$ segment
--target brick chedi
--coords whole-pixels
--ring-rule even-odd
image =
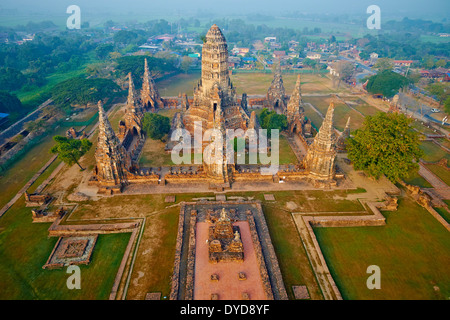
[[[99,128],[98,141],[95,153],[96,165],[94,171],[96,178],[103,186],[121,189],[123,185],[127,185],[127,173],[128,169],[131,165],[131,159],[120,141],[113,130],[107,116],[104,111],[100,100],[98,104],[99,114]]]
[[[291,133],[300,133],[303,131],[303,127],[305,120],[302,97],[301,96],[301,79],[300,75],[298,75],[295,87],[288,103],[286,113],[288,124],[288,131]]]
[[[214,116],[220,109],[226,129],[247,129],[249,118],[246,112],[238,102],[236,95],[236,91],[232,84],[229,76],[228,63],[228,47],[224,36],[218,26],[214,24],[208,32],[202,50],[202,74],[201,79],[195,87],[193,102],[189,107],[185,114],[184,119],[185,128],[190,132],[194,132],[194,121],[201,121],[203,131],[213,128]]]
[[[149,71],[147,59],[145,59],[144,71],[143,82],[141,93],[141,101],[142,105],[145,110],[155,112],[155,111],[164,107],[164,104],[161,98]]]
[[[274,77],[270,86],[267,93],[266,100],[266,105],[269,110],[280,109],[281,113],[285,115],[286,109],[286,101],[287,99],[283,82],[281,68],[279,63],[274,74]]]
[[[335,133],[333,125],[334,103],[331,102],[325,118],[319,131],[315,137],[313,143],[309,146],[305,161],[305,166],[308,171],[309,169],[309,177],[318,183],[327,185],[334,182],[336,153],[335,146]]]
[[[130,130],[134,129],[136,134],[141,135],[142,133],[142,125],[141,120],[143,116],[144,112],[140,104],[139,100],[136,96],[133,82],[131,72],[128,76],[129,80],[129,90],[126,108],[125,111],[125,115],[124,119],[126,128]]]
[[[224,208],[223,208],[218,220],[209,230],[209,237],[208,241],[209,245],[209,262],[230,261],[244,261],[244,252],[243,245],[241,240],[239,227],[233,225]]]

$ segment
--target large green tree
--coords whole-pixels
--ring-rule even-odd
[[[54,136],[53,138],[56,143],[49,151],[54,154],[58,154],[58,158],[59,158],[64,162],[69,165],[77,164],[81,170],[85,169],[80,165],[79,160],[92,146],[92,142],[87,139],[71,139],[66,137],[60,136]]]
[[[276,111],[271,111],[269,112],[265,107],[259,117],[259,121],[263,129],[267,129],[267,136],[270,137],[271,135],[271,130],[274,129],[281,131],[285,130],[288,126],[287,122],[287,118],[285,115],[279,114],[278,115]]]
[[[369,78],[367,86],[367,91],[373,94],[382,94],[385,98],[390,98],[399,92],[400,88],[402,88],[406,86],[410,83],[409,79],[399,74],[392,71],[387,70],[380,73]]]
[[[170,120],[168,117],[162,116],[158,114],[152,113],[146,113],[142,120],[143,129],[149,138],[156,140],[161,140],[165,135],[169,133],[170,129]]]
[[[436,82],[438,83],[433,83],[428,85],[426,88],[428,91],[438,99],[440,104],[443,104],[450,96],[450,84],[448,83],[442,83]]]
[[[408,177],[408,175],[418,169],[418,164],[419,158],[423,155],[423,151],[419,147],[419,140],[418,133],[411,128],[410,124],[413,120],[402,114],[379,112],[373,116],[367,116],[362,127],[354,132],[354,137],[347,140],[348,157],[353,161],[355,170],[362,170],[370,176],[377,178],[384,175],[390,180],[394,182]]]

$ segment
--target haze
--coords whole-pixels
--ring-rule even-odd
[[[297,12],[308,14],[320,14],[339,15],[346,14],[362,16],[366,15],[366,8],[373,4],[379,5],[383,16],[393,19],[400,19],[406,16],[410,18],[419,18],[433,20],[441,20],[449,17],[450,7],[450,1],[444,0],[411,1],[407,0],[317,0],[313,1],[307,0],[278,0],[274,1],[262,0],[228,0],[222,1],[208,0],[130,0],[126,1],[120,0],[42,0],[38,1],[32,0],[2,0],[0,7],[0,16],[7,14],[27,15],[31,14],[36,16],[36,20],[44,17],[50,20],[55,16],[66,15],[65,11],[68,6],[74,4],[79,6],[85,14],[99,18],[107,18],[111,16],[121,16],[129,18],[135,15],[147,15],[152,18],[159,15],[166,17],[172,15],[194,16],[199,14],[217,16],[233,15],[238,16],[257,13],[274,15]]]

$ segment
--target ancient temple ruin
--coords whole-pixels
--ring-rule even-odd
[[[217,222],[210,226],[209,231],[209,237],[208,241],[209,247],[209,262],[232,261],[244,261],[244,251],[239,229],[239,226],[233,226],[230,218],[229,218],[225,208],[223,208],[220,217]]]
[[[284,115],[286,112],[288,98],[286,95],[282,77],[281,65],[278,64],[275,72],[274,77],[270,86],[267,93],[265,106],[270,110],[274,110]]]
[[[103,109],[102,103],[99,100],[98,104],[99,114],[99,131],[96,150],[95,153],[96,164],[94,171],[96,180],[104,187],[115,190],[120,192],[123,186],[127,184],[127,172],[130,167],[131,169],[131,159],[130,155],[114,132],[108,119],[108,118]]]
[[[164,103],[160,96],[153,79],[151,76],[149,71],[147,59],[145,59],[144,71],[143,82],[141,93],[141,101],[143,108],[147,111],[155,112],[159,109],[164,108]]]
[[[215,121],[216,116],[220,116],[222,121],[226,124],[226,128],[233,129],[247,129],[249,117],[238,101],[236,94],[236,90],[230,80],[228,66],[228,48],[226,40],[218,26],[214,24],[210,29],[206,35],[206,39],[203,45],[202,54],[202,74],[200,80],[194,89],[194,96],[192,104],[186,112],[183,119],[185,127],[189,132],[194,132],[194,122],[197,121],[201,122],[203,132],[204,131],[212,128]]]
[[[233,182],[253,181],[273,183],[304,180],[314,182],[316,186],[326,187],[335,184],[335,165],[336,149],[340,150],[343,145],[342,141],[350,131],[347,127],[340,140],[336,141],[333,125],[334,103],[331,104],[321,128],[312,142],[313,131],[311,121],[305,116],[301,90],[301,79],[298,75],[294,89],[290,97],[286,96],[280,67],[277,68],[266,98],[250,98],[244,93],[240,99],[231,81],[228,66],[228,50],[225,38],[218,26],[214,24],[208,31],[202,51],[202,75],[194,90],[192,99],[185,94],[181,94],[176,98],[161,98],[152,79],[146,61],[142,91],[136,92],[131,74],[128,75],[128,93],[124,118],[120,121],[117,136],[113,131],[100,103],[99,138],[96,153],[96,165],[90,182],[99,186],[99,192],[120,192],[124,186],[134,183],[147,183],[164,185],[170,183],[207,183],[210,189],[221,191],[232,188]],[[255,110],[250,110],[256,102],[259,107],[267,107],[287,116],[288,128],[285,133],[291,137],[298,136],[304,148],[307,152],[306,157],[291,165],[280,166],[278,172],[263,174],[264,165],[235,163],[227,159],[226,143],[220,144],[215,148],[207,150],[216,140],[226,142],[226,129],[241,129],[244,138],[246,129],[260,129]],[[201,148],[202,154],[201,163],[153,168],[143,168],[139,166],[139,159],[146,138],[142,128],[142,119],[146,112],[156,112],[164,108],[179,108],[172,119],[171,130],[184,129],[193,134],[197,124],[201,125],[203,135],[209,129],[215,130],[209,141],[202,141],[196,146]],[[168,153],[181,141],[168,141],[164,151]],[[192,140],[190,152],[199,152],[194,150],[196,143]]]
[[[318,184],[323,184],[328,185],[334,183],[336,151],[335,146],[336,139],[334,126],[333,128],[334,103],[331,102],[324,120],[320,129],[313,142],[309,147],[305,161],[305,166],[309,173],[309,177]]]

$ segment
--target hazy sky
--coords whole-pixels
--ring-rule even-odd
[[[256,13],[275,14],[285,12],[293,12],[297,11],[306,13],[351,14],[365,15],[368,6],[374,4],[380,6],[382,15],[389,16],[396,16],[421,17],[429,19],[434,17],[438,19],[450,18],[450,0],[269,0],[225,0],[221,1],[215,0],[1,0],[0,9],[18,9],[20,13],[34,13],[51,15],[58,14],[64,14],[67,7],[72,4],[80,6],[81,10],[93,15],[110,14],[128,14],[133,12],[141,14],[172,14],[181,12],[187,15],[194,14],[200,11],[218,14],[239,14]]]

